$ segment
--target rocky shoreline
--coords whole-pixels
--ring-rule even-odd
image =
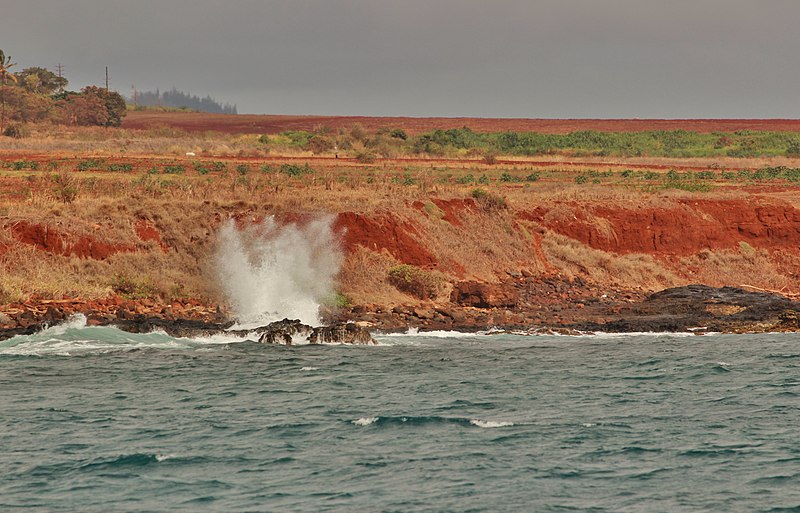
[[[519,277],[499,284],[464,282],[454,287],[450,303],[443,306],[425,303],[396,306],[390,309],[372,305],[361,305],[343,309],[326,309],[322,312],[325,326],[314,328],[289,319],[240,333],[258,334],[262,343],[291,343],[299,337],[308,342],[373,343],[369,331],[446,330],[470,332],[491,329],[524,333],[659,332],[730,333],[800,331],[800,302],[776,293],[729,287],[716,288],[703,285],[691,285],[668,289],[648,295],[635,291],[602,291],[578,280],[531,280]],[[189,300],[162,305],[147,300],[137,301],[113,298],[102,301],[60,300],[41,300],[6,306],[0,314],[0,340],[35,332],[66,320],[76,312],[87,316],[87,326],[112,325],[129,332],[143,333],[159,329],[178,337],[206,336],[222,332],[231,333],[234,322],[218,308]]]

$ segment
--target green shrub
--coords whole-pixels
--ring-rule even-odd
[[[5,129],[2,134],[4,136],[18,139],[30,136],[30,130],[26,127],[22,125],[16,124],[9,124]]]
[[[111,285],[112,289],[118,294],[124,298],[130,300],[134,300],[148,298],[156,298],[158,295],[158,291],[153,285],[146,281],[138,281],[126,276],[118,275],[113,278]]]
[[[391,267],[388,271],[388,281],[399,290],[412,295],[420,299],[432,299],[438,296],[443,289],[444,281],[442,277],[436,273],[424,270],[412,265],[406,264],[401,264]]]
[[[538,172],[534,172],[527,175],[525,180],[528,182],[535,182],[539,180],[540,179],[540,175]]]
[[[184,166],[179,164],[174,164],[176,165],[170,165],[164,166],[163,171],[164,174],[181,174],[184,172],[185,168]]]
[[[134,167],[130,164],[112,164],[108,165],[107,169],[112,172],[130,172],[133,168]]]
[[[249,171],[249,167],[245,164],[238,164],[236,168],[237,171],[240,176],[245,176]]]
[[[389,134],[391,138],[399,139],[404,141],[408,139],[408,135],[407,134],[404,130],[400,128],[396,128],[396,129],[391,130]]]
[[[205,163],[201,162],[197,161],[199,162],[193,162],[192,166],[195,171],[199,174],[201,175],[205,175],[209,173],[210,172],[210,168]]]
[[[77,171],[86,171],[94,169],[99,169],[102,167],[103,161],[102,159],[88,159],[80,162],[77,166]]]
[[[461,184],[470,184],[475,182],[475,178],[472,174],[468,174],[464,176],[457,179],[456,178],[456,183]]]
[[[794,140],[789,143],[785,152],[785,156],[792,158],[796,158],[800,157],[800,141]]]
[[[315,171],[306,163],[302,166],[294,164],[285,163],[280,166],[280,172],[285,174],[291,177],[297,177],[301,176],[305,174],[311,174]]]
[[[312,151],[315,154],[319,154],[329,152],[333,150],[336,145],[334,140],[330,137],[325,135],[316,134],[310,138],[307,145],[308,149]]]
[[[323,303],[327,306],[335,308],[349,308],[352,304],[352,300],[346,295],[337,291],[335,291],[330,294],[324,299]]]
[[[54,184],[53,193],[54,197],[65,204],[72,203],[77,198],[79,190],[78,188],[78,184],[75,178],[65,172],[52,175],[52,180]]]
[[[369,164],[375,162],[378,156],[373,152],[369,150],[364,150],[356,153],[354,158],[360,163],[364,163]]]
[[[7,167],[14,170],[25,170],[23,169],[37,170],[39,166],[37,162],[25,160],[17,160],[19,161],[14,161],[6,164],[6,168]]]
[[[787,168],[784,172],[784,177],[787,181],[794,182],[800,182],[800,169],[796,168]]]
[[[474,189],[471,194],[472,197],[485,212],[493,212],[503,210],[507,208],[507,202],[504,197],[491,193],[483,189]]]
[[[588,182],[588,176],[584,174],[580,174],[575,177],[575,183],[578,184],[584,184]]]

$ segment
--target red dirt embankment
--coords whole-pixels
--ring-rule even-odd
[[[800,120],[764,119],[550,119],[494,118],[388,117],[346,116],[248,115],[244,114],[236,115],[199,113],[138,111],[131,111],[124,120],[122,128],[143,129],[170,127],[190,131],[215,131],[229,133],[273,134],[290,130],[312,130],[321,126],[347,129],[357,124],[368,130],[374,130],[384,127],[401,128],[413,134],[434,130],[467,127],[479,132],[512,131],[531,131],[558,134],[584,130],[611,132],[624,132],[658,130],[683,130],[707,133],[720,131],[729,132],[740,130],[775,131],[800,131]]]
[[[14,238],[19,242],[56,255],[71,256],[103,260],[118,252],[130,252],[135,250],[135,246],[109,244],[87,235],[75,236],[61,232],[44,225],[20,221],[10,225],[10,230]]]
[[[386,251],[401,262],[422,267],[430,267],[436,265],[436,259],[424,245],[423,239],[417,229],[407,221],[400,220],[397,216],[387,212],[368,215],[351,212],[343,212],[338,215],[334,227],[343,234],[343,243],[346,250],[351,253],[357,246],[376,252]]]
[[[32,223],[25,221],[18,221],[8,225],[11,236],[19,243],[30,246],[42,251],[57,255],[99,260],[104,260],[115,254],[133,252],[137,249],[135,244],[114,244],[100,240],[90,235],[77,235],[64,232],[43,224]],[[141,242],[153,241],[166,253],[168,248],[161,238],[160,232],[146,220],[140,219],[133,226],[133,231]],[[4,253],[9,249],[7,245],[0,245],[0,254]]]
[[[619,206],[583,205],[573,202],[562,205],[558,215],[548,215],[554,211],[554,207],[540,207],[519,213],[522,219],[534,221],[560,234],[579,241],[593,248],[620,254],[641,253],[655,255],[690,255],[706,249],[724,249],[737,247],[740,242],[746,242],[754,247],[766,249],[792,249],[796,251],[800,246],[800,211],[787,204],[753,200],[717,200],[694,199],[676,201],[671,206],[656,208],[652,207],[630,208]]]

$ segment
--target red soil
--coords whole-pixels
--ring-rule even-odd
[[[470,198],[465,199],[453,199],[449,200],[435,199],[430,200],[445,213],[442,219],[455,226],[462,226],[462,217],[467,212],[476,210],[477,206],[474,200]]]
[[[163,242],[159,231],[145,219],[140,219],[134,224],[134,229],[139,239],[145,242],[152,241],[159,245],[164,253],[168,253],[168,246]]]
[[[437,263],[436,259],[418,239],[418,231],[410,222],[402,220],[390,213],[386,212],[367,216],[353,212],[343,212],[338,215],[334,225],[335,230],[343,232],[343,245],[348,252],[352,252],[357,245],[376,252],[386,251],[401,262],[422,267],[435,267]]]
[[[423,118],[401,117],[261,115],[236,115],[197,113],[132,111],[124,118],[123,128],[146,129],[166,126],[189,131],[214,131],[230,133],[245,133],[272,134],[290,130],[312,130],[320,126],[348,129],[357,123],[369,131],[383,127],[402,128],[411,134],[440,129],[460,128],[466,126],[478,132],[510,131],[533,131],[547,133],[566,133],[583,130],[591,130],[608,132],[658,130],[676,130],[680,129],[705,133],[720,131],[729,132],[739,130],[800,131],[800,120],[760,119],[691,119],[683,120],[661,119],[535,119],[513,118],[500,119],[490,118]]]
[[[561,215],[548,219],[549,208],[543,207],[520,213],[522,219],[538,222],[558,233],[577,240],[594,248],[619,254],[642,253],[657,255],[690,255],[705,249],[717,249],[736,248],[741,241],[756,247],[789,249],[800,247],[800,211],[786,203],[738,200],[678,200],[675,205],[667,208],[631,208],[567,204],[572,215]]]
[[[47,252],[59,255],[103,260],[116,253],[123,252],[130,252],[135,250],[134,246],[114,245],[99,241],[89,235],[72,236],[52,229],[45,225],[29,223],[25,221],[19,221],[9,227],[13,235],[19,242],[30,245]]]

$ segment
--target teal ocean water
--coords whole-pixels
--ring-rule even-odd
[[[379,347],[320,346],[270,347],[234,339],[178,340],[162,334],[132,335],[110,328],[86,327],[77,322],[0,343],[0,511],[72,512],[453,511],[644,511],[800,511],[800,337],[792,334],[724,336],[610,335],[575,337],[452,334],[381,336]]]

